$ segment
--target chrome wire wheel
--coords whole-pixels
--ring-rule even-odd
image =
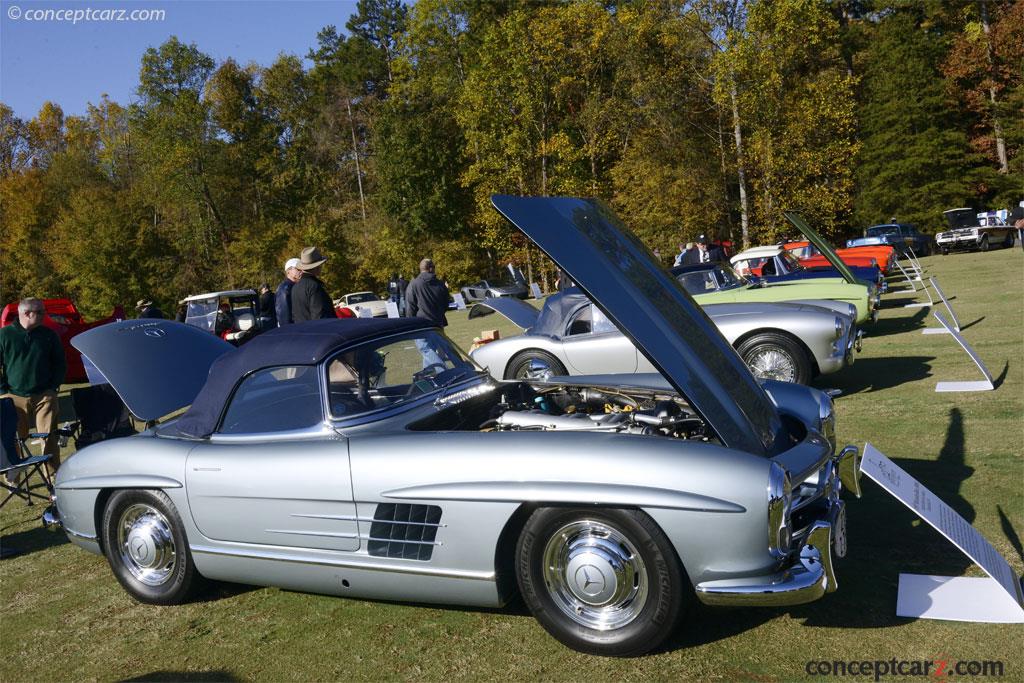
[[[747,356],[747,363],[755,376],[759,378],[790,382],[794,382],[797,375],[796,363],[792,356],[781,348],[773,346],[766,346]]]
[[[549,362],[541,358],[533,358],[527,363],[521,366],[519,370],[516,374],[516,379],[547,379],[555,374]]]
[[[121,562],[134,578],[150,587],[160,586],[168,582],[175,573],[177,554],[171,525],[165,515],[152,506],[140,502],[127,506],[119,517],[117,525],[117,546]]]
[[[647,601],[649,580],[647,569],[637,549],[629,539],[616,528],[599,521],[583,519],[565,525],[552,535],[546,543],[543,554],[543,577],[548,594],[557,607],[575,623],[595,630],[606,631],[620,628],[632,622],[642,611]]]

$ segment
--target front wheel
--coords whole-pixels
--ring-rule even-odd
[[[507,367],[505,374],[505,379],[546,379],[553,376],[562,376],[568,374],[565,367],[554,355],[538,349],[531,349],[522,352],[514,357]]]
[[[184,603],[199,583],[200,577],[195,569],[183,530],[183,525],[174,505],[161,490],[121,490],[112,495],[104,511],[102,527],[104,550],[115,577],[126,591],[135,599],[144,603],[166,605]]]
[[[529,609],[548,633],[572,649],[589,654],[626,657],[642,655],[658,647],[671,634],[691,593],[672,544],[649,516],[638,510],[563,508],[542,508],[531,514],[518,541],[516,551],[516,571],[519,588]]]
[[[983,235],[979,247],[980,251],[985,252],[989,251],[989,242],[988,235]]]
[[[748,337],[737,347],[737,351],[751,370],[755,377],[802,384],[806,384],[810,381],[812,373],[811,363],[805,351],[796,341],[780,333],[765,332]]]

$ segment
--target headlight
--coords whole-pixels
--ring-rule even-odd
[[[768,550],[775,559],[781,560],[788,554],[792,537],[789,513],[792,500],[792,488],[789,476],[783,467],[774,461],[770,466],[767,492],[768,500]]]

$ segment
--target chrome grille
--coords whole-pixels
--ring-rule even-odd
[[[384,503],[376,507],[368,541],[368,554],[373,556],[427,561],[431,559],[433,547],[438,544],[435,540],[441,517],[441,508],[438,506]]]

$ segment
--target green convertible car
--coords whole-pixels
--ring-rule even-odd
[[[800,302],[831,308],[840,312],[850,313],[849,305],[854,306],[856,322],[860,324],[876,319],[881,293],[877,285],[857,280],[828,244],[797,214],[786,213],[786,217],[805,235],[832,264],[841,277],[791,281],[766,284],[749,280],[737,274],[728,264],[710,263],[673,267],[672,272],[699,304]]]

